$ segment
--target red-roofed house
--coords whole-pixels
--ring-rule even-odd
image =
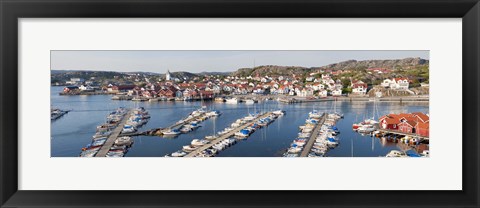
[[[398,124],[400,121],[396,118],[389,116],[384,116],[379,119],[380,127],[384,129],[390,129],[394,130],[398,129]]]
[[[214,93],[211,91],[210,91],[203,90],[199,91],[199,93],[201,97],[201,98],[205,99],[209,99],[213,98]]]
[[[365,83],[361,81],[353,81],[351,82],[352,94],[360,95],[364,95],[366,94],[368,85]]]
[[[419,112],[413,112],[415,113],[411,113],[418,118],[418,120],[424,123],[429,122],[429,116],[426,115],[426,114]]]
[[[408,78],[393,78],[391,79],[385,79],[381,84],[381,86],[386,87],[388,87],[392,89],[401,89],[405,90],[409,88],[409,82],[410,82]]]
[[[427,123],[418,122],[416,128],[416,132],[417,134],[422,136],[429,137],[429,125],[428,121]]]
[[[398,130],[405,133],[416,133],[415,130],[415,128],[417,124],[417,122],[412,120],[405,120],[405,121],[398,124]]]
[[[419,112],[409,114],[405,113],[395,114],[390,114],[383,116],[379,120],[381,128],[386,129],[396,130],[407,133],[412,133],[427,137],[429,136],[429,116],[426,115],[420,112]]]

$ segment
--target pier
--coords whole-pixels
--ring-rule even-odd
[[[115,142],[117,138],[118,138],[122,131],[124,126],[129,118],[133,110],[131,109],[129,109],[117,126],[112,132],[106,141],[95,156],[96,157],[106,157],[106,155]]]
[[[163,134],[162,131],[168,129],[172,129],[179,128],[184,125],[189,123],[205,115],[207,113],[202,113],[199,115],[184,121],[180,123],[176,123],[171,125],[171,126],[163,128],[159,128],[151,129],[146,131],[140,132],[128,133],[124,134],[120,134],[120,136],[143,136],[141,135],[148,136],[160,136]]]
[[[386,129],[378,129],[378,132],[379,130],[382,134],[386,134],[389,133],[399,135],[406,136],[417,137],[423,140],[429,140],[429,137],[422,136],[414,133],[408,133],[396,130]]]
[[[300,157],[307,157],[312,148],[317,136],[319,135],[321,128],[324,123],[326,119],[327,114],[325,113],[324,112],[318,123],[315,127],[308,141],[300,155]]]
[[[168,129],[172,129],[179,128],[184,125],[189,123],[205,115],[207,113],[201,113],[200,115],[193,117],[187,120],[182,121],[184,122],[176,123],[166,128]]]
[[[271,115],[272,115],[272,112],[268,112],[245,124],[241,126],[236,128],[229,132],[225,134],[220,136],[214,140],[210,141],[208,144],[204,145],[197,149],[187,154],[185,157],[192,157],[205,150],[211,147],[215,144],[221,141],[231,137],[235,135],[234,134],[258,121]]]

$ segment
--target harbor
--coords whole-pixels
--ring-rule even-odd
[[[280,108],[287,114],[278,118],[266,128],[259,128],[246,139],[235,139],[236,143],[216,154],[215,157],[281,157],[289,147],[293,139],[298,137],[298,128],[305,125],[306,116],[314,109],[321,113],[328,113],[335,112],[332,106],[333,102],[319,102],[287,104],[273,100],[260,100],[256,103],[252,104],[241,102],[235,104],[223,102],[207,101],[202,104],[198,102],[132,102],[124,100],[111,100],[111,95],[83,96],[60,96],[52,94],[52,101],[59,109],[73,109],[61,118],[61,122],[52,122],[52,157],[77,157],[79,150],[92,141],[92,135],[96,134],[96,127],[105,121],[105,116],[114,109],[121,107],[128,109],[145,108],[151,117],[143,126],[138,127],[137,132],[118,134],[117,139],[124,136],[130,136],[135,144],[125,152],[124,157],[163,157],[183,149],[183,146],[190,145],[193,139],[203,140],[210,136],[218,134],[217,129],[221,130],[231,126],[237,120],[253,112],[259,111],[262,115]],[[334,126],[342,133],[337,137],[339,144],[325,152],[324,157],[384,157],[393,150],[403,151],[408,149],[420,151],[419,155],[425,149],[424,144],[410,146],[406,149],[404,143],[391,141],[370,135],[362,135],[352,130],[352,124],[358,122],[358,118],[371,116],[374,103],[370,101],[360,102],[337,101],[337,111],[344,114],[344,119],[338,120]],[[192,120],[184,120],[189,115],[194,111],[202,108],[202,106],[206,106],[205,110],[212,109],[221,112],[221,116],[201,121],[201,128],[172,137],[167,135],[148,135],[147,132],[156,129],[181,129],[182,125],[188,124]],[[413,112],[428,112],[428,104],[405,105],[394,102],[377,102],[377,109],[380,115],[392,113]],[[299,152],[297,156],[313,156],[312,151],[316,145],[318,136],[307,138],[314,143],[305,148],[311,150],[307,153]],[[212,148],[216,140],[207,140],[211,142],[208,146],[200,148],[197,154]],[[102,156],[113,139],[108,138],[104,141],[107,145],[98,156]],[[393,133],[385,131],[381,134]],[[196,154],[192,152],[189,157]],[[183,120],[183,123],[176,123]]]
[[[108,138],[95,156],[96,157],[106,157],[106,156],[123,130],[124,126],[128,120],[129,117],[128,116],[124,116],[118,125],[112,132],[108,137]],[[126,114],[128,115],[132,113],[132,110],[128,110]]]
[[[302,151],[300,155],[300,157],[307,157],[311,150],[315,142],[316,138],[319,134],[322,126],[325,121],[326,114],[324,112],[321,117],[315,127],[308,141]]]
[[[228,132],[216,138],[214,138],[214,140],[187,154],[185,157],[194,157],[200,155],[200,154],[213,146],[218,144],[232,137],[243,130],[251,126],[259,121],[268,117],[272,116],[274,114],[271,112],[269,112],[262,115],[258,116],[253,120],[246,123],[234,129],[229,130]],[[241,137],[247,137],[254,132],[250,132],[245,135]],[[219,151],[223,149],[225,147],[221,147],[219,148],[215,148],[215,150]],[[229,143],[231,144],[224,145],[227,146],[233,144],[234,142]]]

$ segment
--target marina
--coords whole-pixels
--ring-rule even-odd
[[[209,136],[219,134],[214,129],[224,129],[228,127],[238,119],[248,115],[253,108],[265,112],[271,112],[279,108],[286,112],[285,116],[280,117],[267,128],[260,128],[247,139],[235,139],[236,143],[222,150],[220,154],[216,154],[215,157],[281,157],[291,144],[293,138],[298,138],[298,127],[305,125],[305,117],[313,108],[321,112],[332,112],[332,102],[284,104],[275,100],[260,100],[252,105],[244,102],[234,104],[222,102],[165,102],[140,102],[136,103],[123,100],[111,100],[111,95],[81,96],[59,96],[58,91],[62,91],[62,87],[52,87],[52,104],[61,109],[73,109],[62,117],[62,122],[52,122],[52,157],[73,157],[78,156],[78,150],[92,141],[92,135],[96,134],[96,127],[105,120],[105,115],[113,109],[124,106],[127,110],[142,107],[148,110],[150,117],[149,122],[137,128],[137,132],[119,134],[118,138],[125,136],[131,137],[131,141],[135,141],[134,148],[128,148],[128,154],[124,154],[124,157],[163,157],[183,149],[183,146],[191,145],[192,139],[205,140]],[[344,115],[344,119],[339,119],[335,125],[341,133],[342,143],[324,153],[324,157],[385,157],[391,150],[405,151],[404,145],[400,142],[388,141],[388,137],[373,137],[369,134],[362,135],[352,130],[352,124],[358,122],[356,118],[372,114],[373,102],[359,102],[337,101],[337,110]],[[185,115],[189,115],[194,111],[201,108],[206,105],[206,109],[215,109],[222,112],[222,116],[202,121],[202,127],[190,132],[173,137],[166,135],[149,136],[145,133],[154,129],[164,129],[173,127],[181,129],[181,125],[177,124],[178,121],[185,119]],[[428,112],[428,104],[403,105],[399,103],[387,102],[377,102],[377,109],[380,115],[405,112]],[[425,148],[418,148],[414,145],[408,149],[418,150],[420,155]],[[211,149],[214,144],[209,143]],[[105,147],[102,154],[108,149]],[[314,142],[311,149],[316,146]],[[311,150],[307,156],[312,155]],[[393,132],[382,132],[384,134]],[[207,140],[211,142],[216,140]]]
[[[119,124],[118,125],[112,132],[108,138],[95,156],[96,157],[106,157],[107,153],[110,151],[111,147],[112,147],[122,131],[123,131],[124,127],[124,126],[127,122],[129,117],[127,116],[123,116],[123,117]],[[128,115],[132,113],[132,110],[129,110],[125,113]]]
[[[312,148],[316,138],[319,134],[322,126],[325,121],[326,115],[327,114],[323,113],[315,127],[308,141],[302,151],[300,155],[300,157],[307,157],[310,152]]]
[[[269,112],[262,115],[258,116],[253,120],[248,122],[244,124],[243,125],[231,130],[228,132],[220,136],[207,144],[206,144],[195,150],[187,154],[185,157],[193,157],[198,156],[204,151],[210,148],[215,145],[220,143],[225,140],[234,136],[239,132],[253,125],[259,121],[268,117],[272,116],[274,114],[271,112]],[[250,133],[247,135],[244,136],[247,137],[251,134]],[[220,149],[215,149],[218,150]]]

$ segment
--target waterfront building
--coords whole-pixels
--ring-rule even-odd
[[[334,90],[333,90],[331,94],[333,95],[331,96],[341,96],[342,94],[342,90],[340,89],[336,89]]]
[[[429,135],[429,115],[419,112],[414,113],[406,114],[407,113],[395,114],[390,114],[383,116],[379,119],[380,127],[381,129],[395,130],[406,133],[412,133],[428,137]]]
[[[357,95],[365,95],[367,91],[367,84],[361,81],[353,81],[351,82],[352,94]]]
[[[75,91],[79,89],[78,86],[68,86],[64,88],[63,91],[63,92],[67,93],[73,91]]]
[[[78,89],[82,91],[94,91],[94,88],[89,85],[81,85]]]
[[[386,79],[381,83],[381,87],[382,86],[386,88],[390,88],[396,90],[407,90],[409,87],[409,82],[410,82],[408,78],[392,78],[390,79]]]

